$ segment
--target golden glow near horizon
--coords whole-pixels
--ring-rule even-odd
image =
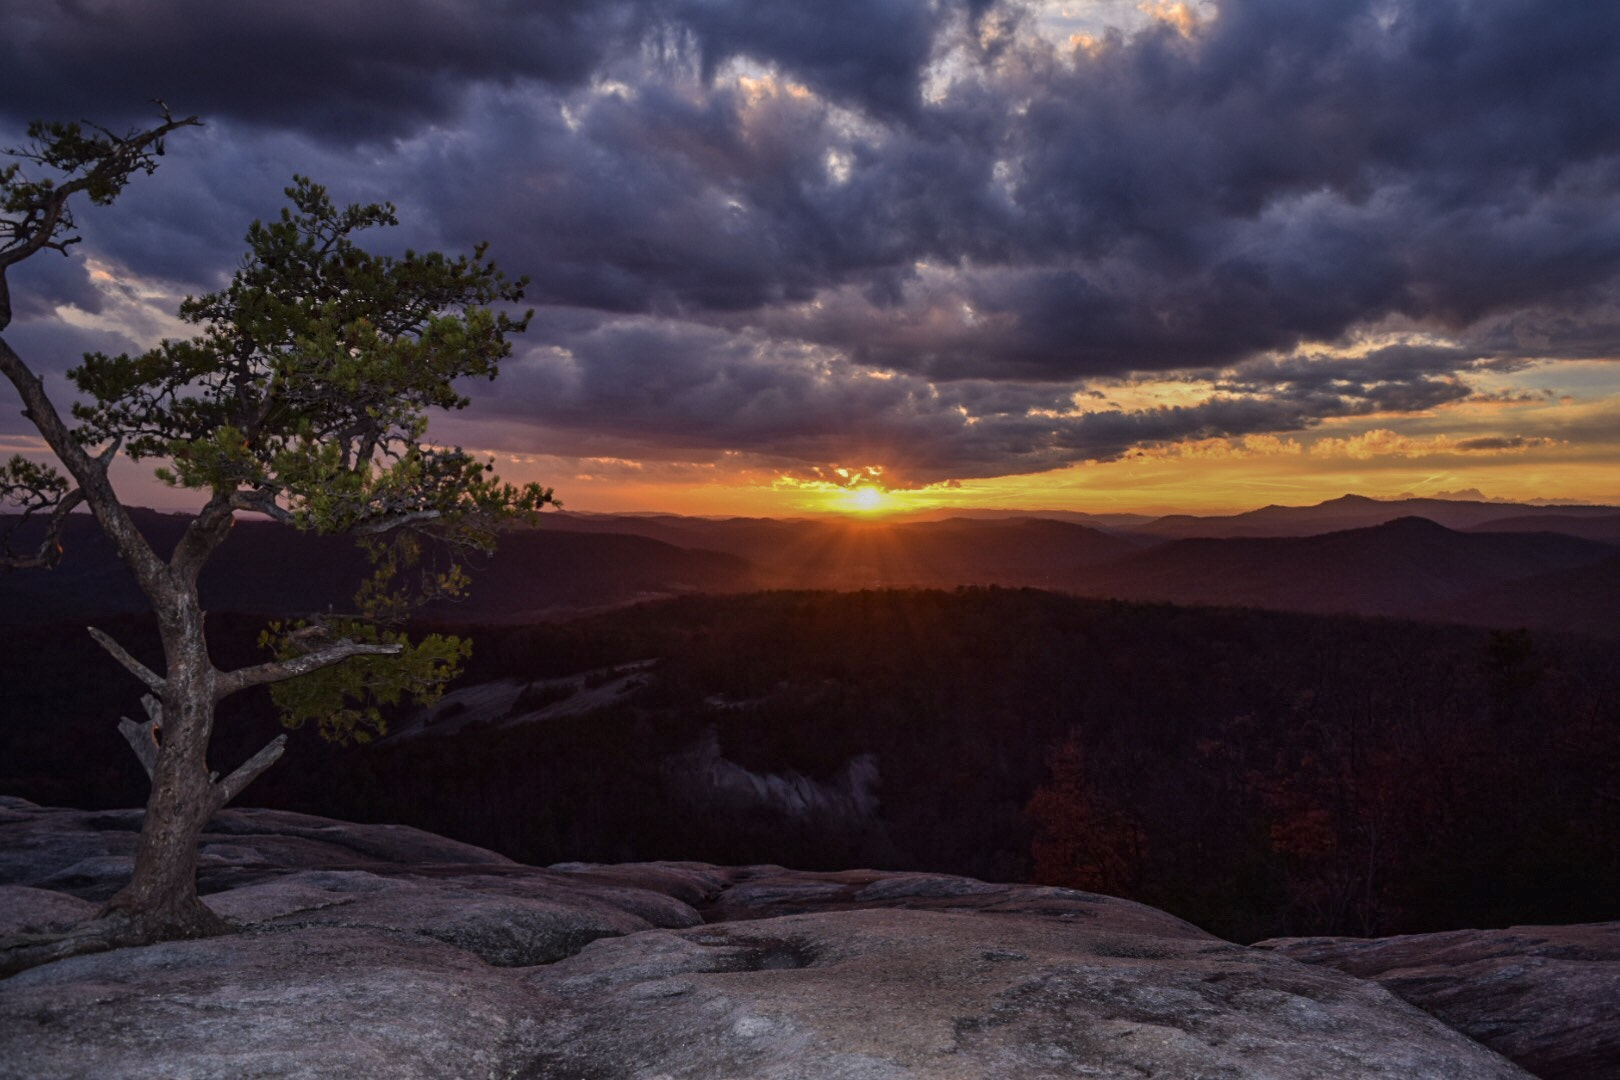
[[[909,488],[880,465],[792,469],[732,450],[697,461],[619,455],[587,458],[471,449],[494,456],[499,474],[509,482],[537,481],[554,487],[567,510],[763,517],[838,515],[873,519],[949,509],[1064,510],[1097,513],[1236,513],[1270,504],[1309,505],[1349,493],[1379,498],[1480,492],[1486,498],[1518,502],[1541,499],[1620,505],[1620,363],[1584,362],[1552,365],[1495,380],[1482,397],[1419,413],[1332,419],[1304,431],[1193,440],[1136,448],[1117,460],[1081,463],[1043,472],[954,480]],[[150,481],[151,465],[120,460],[113,473],[120,490],[135,503],[181,510],[196,499]],[[1193,386],[1172,382],[1157,390],[1119,387],[1106,392],[1111,402],[1151,407],[1196,396]],[[44,459],[34,440],[17,439],[5,449]]]
[[[1236,513],[1271,504],[1309,505],[1352,493],[1376,498],[1433,497],[1478,492],[1487,498],[1521,503],[1540,499],[1620,505],[1620,454],[1615,447],[1533,434],[1522,446],[1492,451],[1460,450],[1456,444],[1476,435],[1429,435],[1416,426],[1387,421],[1326,424],[1308,433],[1192,441],[1136,451],[1119,460],[1078,464],[1042,473],[962,480],[911,489],[788,478],[766,469],[663,467],[628,461],[612,469],[595,460],[576,470],[568,458],[502,456],[496,470],[508,482],[538,481],[555,487],[566,510],[609,513],[646,512],[710,516],[785,517],[832,515],[874,519],[950,509],[1063,510],[1096,513]],[[150,482],[150,464],[119,460],[113,474],[120,490],[137,503],[167,509],[188,509],[191,495]],[[1620,434],[1620,402],[1587,412],[1585,423],[1607,423]]]
[[[1116,460],[1081,463],[1042,472],[951,480],[913,487],[881,464],[813,467],[729,451],[686,462],[664,451],[660,458],[639,459],[627,449],[612,457],[575,458],[544,455],[498,454],[497,469],[511,482],[534,480],[554,486],[567,509],[592,512],[655,512],[718,516],[851,516],[871,519],[953,509],[1062,510],[1098,513],[1236,513],[1270,504],[1307,505],[1349,494],[1388,498],[1480,492],[1486,498],[1522,502],[1540,499],[1620,505],[1620,362],[1553,362],[1508,373],[1481,373],[1473,379],[1478,395],[1417,413],[1334,418],[1300,431],[1189,440],[1135,448]],[[1141,410],[1195,406],[1209,396],[1208,383],[1174,377],[1097,384],[1097,397],[1078,396],[1071,408]]]
[[[1270,504],[1308,505],[1350,493],[1379,498],[1479,493],[1488,498],[1526,503],[1537,499],[1620,505],[1620,362],[1584,361],[1541,365],[1506,374],[1482,373],[1475,397],[1418,413],[1335,418],[1303,431],[1203,439],[1140,447],[1113,461],[1082,463],[1040,473],[974,478],[910,488],[876,466],[794,476],[767,467],[720,464],[702,476],[640,473],[631,485],[596,470],[588,483],[553,474],[533,477],[555,485],[573,509],[776,516],[831,514],[881,516],[954,509],[1068,510],[1094,512],[1230,514]],[[1208,391],[1193,381],[1166,379],[1154,384],[1098,386],[1103,399],[1074,406],[1143,409],[1196,404]]]
[[[994,458],[963,458],[970,471],[958,478],[919,484],[894,463],[863,457],[861,465],[830,465],[739,449],[701,450],[597,439],[613,450],[586,457],[525,450],[542,436],[551,447],[577,446],[577,438],[517,419],[480,416],[477,402],[444,439],[491,457],[504,480],[552,485],[568,510],[754,516],[844,515],[871,518],[953,509],[1062,510],[1100,512],[1230,514],[1273,503],[1305,505],[1351,493],[1380,498],[1465,492],[1508,501],[1552,500],[1620,504],[1620,360],[1548,361],[1499,370],[1480,367],[1464,372],[1472,396],[1421,411],[1331,418],[1307,429],[1142,445],[1113,460],[1078,463],[1045,471],[974,477],[997,467]],[[1089,413],[1114,410],[1131,413],[1200,408],[1225,393],[1211,377],[1166,374],[1094,381],[1026,415],[1060,427]],[[155,340],[174,331],[173,298],[157,283],[125,280],[129,275],[109,261],[88,259],[89,279],[106,301],[99,313],[59,308],[62,321],[85,330],[119,329],[134,341]],[[113,473],[120,490],[134,503],[174,510],[197,506],[196,493],[166,489],[150,479],[153,463],[118,460]],[[1412,332],[1369,332],[1343,344],[1301,349],[1319,364],[1358,360],[1388,345],[1446,347],[1446,339]],[[33,436],[18,436],[1,449],[48,461]],[[908,377],[875,367],[858,374],[885,382]],[[981,421],[962,407],[966,424]]]
[[[1433,416],[1330,421],[1307,432],[1198,440],[1139,449],[1115,461],[1083,463],[1041,473],[964,480],[911,489],[791,478],[754,471],[717,469],[698,483],[688,477],[630,483],[598,474],[584,481],[540,474],[533,477],[557,485],[569,509],[607,512],[654,511],[704,515],[789,516],[832,514],[876,517],[952,509],[1070,510],[1099,513],[1235,513],[1270,504],[1308,505],[1351,493],[1378,498],[1435,497],[1476,491],[1491,499],[1522,502],[1540,499],[1620,505],[1620,401],[1594,402],[1565,416],[1588,432],[1608,426],[1617,436],[1605,442],[1559,436],[1558,425],[1544,422],[1513,424],[1511,436],[1488,428],[1483,419],[1499,407],[1492,403],[1459,406]]]

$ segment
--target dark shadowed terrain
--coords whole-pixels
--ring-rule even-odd
[[[471,633],[476,650],[461,680],[437,707],[394,709],[389,736],[369,746],[336,747],[305,731],[244,801],[360,820],[409,822],[534,863],[694,858],[719,863],[936,871],[1074,886],[1143,900],[1239,941],[1282,934],[1381,933],[1616,918],[1620,880],[1620,551],[1610,542],[1614,509],[1347,499],[1314,507],[1272,508],[1231,519],[1051,520],[995,515],[897,523],[549,514],[473,562],[474,586],[465,602],[428,611],[423,625]],[[75,518],[57,570],[0,577],[0,790],[52,805],[131,806],[143,801],[146,781],[113,726],[138,710],[138,688],[83,632],[90,621],[158,664],[150,618],[89,520]],[[264,616],[340,609],[365,563],[347,543],[242,520],[203,580],[217,664],[250,663]],[[230,769],[277,730],[268,698],[245,695],[222,708],[213,765]],[[139,521],[161,548],[174,543],[184,519],[142,511]]]
[[[776,592],[663,600],[563,623],[474,629],[475,653],[459,688],[431,711],[395,715],[392,735],[372,745],[340,748],[296,732],[286,759],[247,792],[246,803],[427,827],[534,863],[694,858],[718,863],[935,870],[999,880],[1045,880],[1144,900],[1236,940],[1297,933],[1372,933],[1613,918],[1620,889],[1620,661],[1611,645],[1585,638],[1375,619],[1129,604],[1029,590],[971,589],[954,591]],[[137,709],[138,688],[73,624],[8,631],[0,642],[0,679],[8,692],[0,743],[0,788],[46,804],[136,806],[145,782],[112,723]],[[275,731],[267,701],[244,696],[222,712],[215,762],[229,768]],[[214,616],[220,664],[251,660],[258,619]],[[141,618],[98,621],[153,661],[152,633]]]

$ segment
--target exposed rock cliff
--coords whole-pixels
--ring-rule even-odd
[[[1512,1078],[1524,1072],[1372,982],[1271,952],[1228,944],[1153,908],[1094,894],[927,874],[813,873],[681,863],[535,868],[408,828],[343,823],[276,811],[225,811],[207,833],[201,881],[209,904],[242,929],[234,935],[77,957],[28,970],[0,983],[0,1075],[36,1078],[80,1076],[709,1077],[1270,1077],[1351,1076]],[[0,932],[36,932],[86,916],[126,871],[139,814],[40,809],[19,800],[0,800]]]
[[[1300,960],[1371,979],[1548,1080],[1620,1080],[1620,922],[1571,926],[1523,926],[1500,930],[1466,930],[1375,939],[1323,938],[1279,939],[1258,944]]]

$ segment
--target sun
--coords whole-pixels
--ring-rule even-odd
[[[848,504],[852,510],[863,513],[876,513],[886,509],[890,500],[886,492],[876,486],[861,486],[850,491],[847,497]]]

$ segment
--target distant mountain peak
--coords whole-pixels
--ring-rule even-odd
[[[1372,526],[1376,529],[1413,533],[1455,532],[1428,517],[1414,514],[1408,514],[1390,520],[1380,525]]]

